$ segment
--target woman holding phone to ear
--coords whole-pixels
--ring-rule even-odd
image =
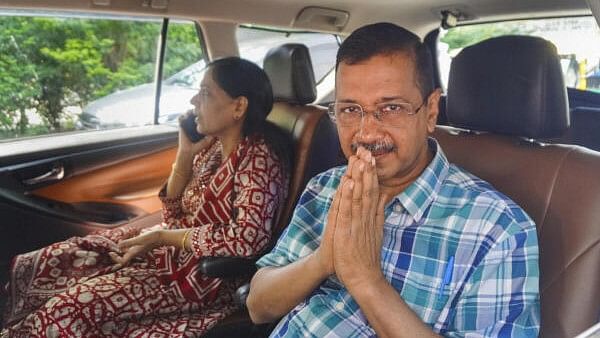
[[[194,109],[182,116],[182,120],[193,114],[198,126],[197,131],[206,137],[194,143],[180,127],[178,152],[169,178],[159,195],[163,203],[163,224],[141,232],[133,227],[124,227],[83,237],[76,237],[14,258],[10,271],[9,296],[4,318],[5,329],[0,336],[54,337],[75,335],[116,337],[161,334],[171,337],[200,335],[236,308],[232,299],[240,281],[227,281],[203,276],[197,268],[202,256],[254,256],[259,254],[270,241],[277,211],[287,194],[288,172],[290,165],[289,142],[284,133],[265,120],[273,105],[272,89],[266,74],[254,63],[235,57],[216,60],[209,64],[198,93],[191,99]]]

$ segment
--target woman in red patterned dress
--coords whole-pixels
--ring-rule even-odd
[[[289,160],[283,134],[265,120],[273,104],[271,85],[265,73],[251,62],[235,57],[216,60],[209,65],[199,91],[191,101],[199,130],[207,137],[193,144],[183,131],[179,133],[179,149],[170,177],[159,195],[163,203],[163,223],[141,233],[132,226],[102,232],[84,237],[76,237],[14,258],[11,267],[2,337],[99,337],[187,337],[200,335],[221,319],[236,309],[232,298],[239,282],[205,277],[198,270],[198,262],[204,256],[255,256],[269,243],[277,211],[287,192]]]

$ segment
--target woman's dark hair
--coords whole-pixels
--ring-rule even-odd
[[[207,65],[212,72],[213,80],[232,98],[243,96],[247,98],[248,104],[242,128],[243,137],[258,134],[263,136],[267,144],[275,153],[283,163],[285,169],[290,169],[293,156],[293,149],[290,137],[287,133],[266,119],[273,106],[273,93],[270,81],[265,72],[257,65],[247,60],[237,57],[227,57],[212,61]]]

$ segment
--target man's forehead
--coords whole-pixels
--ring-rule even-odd
[[[351,63],[342,62],[338,66],[336,74],[335,94],[337,100],[347,100],[352,101],[360,99],[356,96],[368,96],[371,101],[378,100],[385,97],[398,96],[411,96],[411,92],[418,92],[416,81],[414,63],[409,55],[405,53],[396,53],[391,55],[376,55],[363,61]]]
[[[337,68],[338,72],[340,67],[357,66],[368,64],[374,61],[378,61],[380,65],[385,66],[392,66],[395,64],[401,63],[406,64],[407,67],[414,67],[414,55],[409,51],[400,50],[402,51],[397,51],[381,53],[375,54],[365,58],[357,59],[351,57],[347,59],[340,61]]]
[[[362,77],[366,80],[373,76],[380,76],[385,77],[386,73],[392,76],[399,76],[403,78],[411,77],[412,78],[415,73],[415,65],[411,56],[405,53],[396,53],[389,55],[376,55],[364,60],[349,63],[347,62],[341,62],[336,69],[336,82],[341,80],[343,81],[348,78],[357,77]]]

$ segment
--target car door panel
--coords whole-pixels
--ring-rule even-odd
[[[2,218],[0,244],[0,268],[7,265],[11,257],[72,236],[84,235],[97,230],[117,227],[148,216],[155,217],[160,214],[160,202],[156,194],[169,175],[177,144],[177,133],[173,127],[166,133],[162,129],[159,133],[120,141],[108,140],[94,144],[87,144],[78,149],[49,150],[46,157],[44,153],[32,152],[9,158],[3,156],[0,168],[0,214]],[[42,176],[58,166],[63,169],[63,178],[29,184],[25,181]],[[19,162],[23,157],[28,160]]]
[[[68,203],[74,203],[92,201],[133,206],[141,209],[145,212],[151,213],[160,209],[160,203],[157,198],[158,191],[168,176],[175,156],[175,147],[132,159],[127,160],[105,167],[87,172],[42,188],[34,190],[31,194]]]

